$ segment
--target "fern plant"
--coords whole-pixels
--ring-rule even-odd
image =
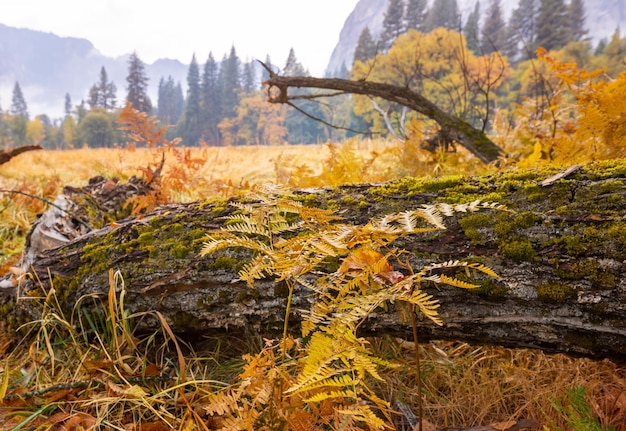
[[[493,277],[498,277],[491,269],[481,264],[456,261],[435,264],[414,270],[403,256],[406,252],[392,248],[392,242],[402,237],[445,229],[443,217],[459,212],[470,212],[486,209],[507,210],[502,205],[478,201],[454,205],[439,203],[384,216],[363,225],[349,225],[328,210],[304,206],[283,190],[275,186],[263,186],[253,197],[253,203],[235,203],[240,213],[229,217],[223,228],[208,235],[201,251],[202,256],[230,247],[244,247],[254,252],[254,256],[238,275],[253,288],[255,280],[270,276],[287,283],[289,290],[279,365],[269,360],[264,382],[272,382],[278,397],[261,396],[263,410],[269,408],[283,421],[293,427],[294,400],[299,400],[307,412],[318,411],[317,424],[327,423],[339,411],[341,418],[350,417],[353,425],[379,429],[384,428],[390,407],[386,401],[378,397],[369,384],[372,380],[380,380],[379,367],[392,365],[387,361],[372,354],[367,340],[358,335],[358,328],[371,312],[389,302],[407,303],[423,316],[439,325],[444,324],[437,311],[440,302],[421,288],[426,283],[450,285],[470,289],[478,286],[442,273],[454,268],[472,269]],[[315,300],[310,310],[304,311],[301,342],[295,343],[288,335],[288,320],[292,295],[296,285],[303,285],[314,293]],[[231,389],[223,398],[216,394],[215,403],[234,405],[233,395],[243,396],[245,391]],[[258,364],[261,356],[268,357],[267,349],[252,360]],[[332,406],[332,413],[322,414],[322,406]],[[332,262],[341,262],[335,271],[328,270]],[[223,412],[228,418],[239,413],[230,410]],[[249,376],[242,379],[241,383],[251,387]],[[249,418],[253,417],[248,409],[239,410]],[[339,429],[341,424],[333,422],[330,426]],[[385,418],[381,418],[371,406],[375,407]]]

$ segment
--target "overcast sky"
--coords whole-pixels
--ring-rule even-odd
[[[210,50],[218,61],[234,46],[241,60],[264,59],[268,53],[273,64],[283,66],[290,48],[294,48],[297,59],[313,76],[322,76],[345,20],[359,0],[177,0],[173,1],[157,0],[0,0],[0,23],[11,26],[51,32],[60,36],[69,36],[89,39],[102,54],[115,57],[135,51],[145,63],[151,63],[159,58],[172,58],[188,64],[194,52],[199,63],[204,63]]]

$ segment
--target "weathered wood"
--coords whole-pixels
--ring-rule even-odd
[[[446,323],[442,328],[427,321],[419,322],[420,339],[454,339],[476,343],[541,349],[624,361],[626,352],[626,161],[591,164],[545,187],[539,183],[557,173],[554,169],[539,171],[520,171],[484,177],[457,177],[434,180],[409,179],[393,183],[348,186],[295,192],[306,205],[335,208],[346,221],[363,224],[373,217],[420,206],[426,203],[482,200],[503,202],[516,213],[490,212],[463,214],[448,219],[449,230],[399,240],[396,246],[412,252],[411,263],[417,268],[425,264],[465,258],[487,264],[502,277],[498,280],[482,280],[483,287],[473,292],[454,288],[424,288],[441,300],[440,313]],[[246,333],[280,334],[284,316],[287,288],[270,280],[260,280],[253,291],[237,278],[236,269],[248,256],[241,250],[228,250],[207,258],[198,255],[205,233],[220,227],[232,208],[224,201],[166,205],[140,218],[130,218],[89,233],[55,249],[43,251],[31,265],[36,278],[21,281],[21,297],[14,307],[16,291],[4,288],[3,302],[8,315],[36,319],[43,306],[32,297],[43,296],[53,285],[62,307],[68,314],[87,293],[105,295],[109,288],[108,269],[122,273],[127,291],[124,302],[130,311],[160,310],[177,332],[191,337],[216,331],[239,336]],[[411,328],[391,306],[389,311],[376,310],[361,327],[363,334],[411,337]],[[295,291],[291,320],[296,326],[302,309],[308,308],[311,293],[300,286]],[[139,324],[146,329],[158,325],[157,319],[144,318]]]
[[[504,151],[482,132],[456,116],[446,113],[425,97],[407,88],[383,83],[372,82],[363,80],[357,81],[335,78],[326,78],[282,76],[272,73],[269,79],[263,82],[269,86],[268,101],[272,103],[287,103],[294,100],[308,97],[301,95],[289,95],[289,88],[311,88],[329,90],[340,92],[331,95],[348,93],[379,97],[388,101],[404,106],[421,114],[437,122],[440,127],[437,137],[446,142],[456,142],[465,148],[483,162],[490,163],[505,155]],[[278,89],[277,93],[272,91],[273,86]]]
[[[43,149],[40,145],[26,145],[28,146],[23,146],[9,150],[9,149],[3,150],[5,151],[0,151],[0,165],[5,164],[13,158],[25,152],[30,151]]]

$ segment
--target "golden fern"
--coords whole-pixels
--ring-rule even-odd
[[[349,225],[327,210],[306,207],[279,188],[268,186],[255,191],[250,202],[234,204],[240,213],[227,218],[226,227],[208,234],[200,255],[205,255],[230,247],[244,247],[254,254],[238,275],[253,288],[254,280],[269,276],[286,282],[290,290],[285,319],[280,364],[268,348],[262,354],[265,362],[259,367],[260,356],[251,359],[238,388],[213,401],[217,405],[210,412],[235,415],[224,406],[225,402],[242,404],[236,396],[246,397],[244,409],[247,420],[254,416],[250,411],[269,406],[288,422],[299,423],[300,419],[285,411],[279,404],[291,399],[291,408],[298,403],[307,404],[309,412],[318,411],[318,407],[331,401],[336,411],[349,416],[354,427],[361,422],[374,429],[383,429],[386,423],[361,401],[367,399],[384,412],[389,410],[388,404],[377,396],[367,383],[370,379],[380,380],[379,367],[391,366],[388,362],[371,354],[367,340],[357,335],[358,328],[373,311],[392,302],[401,302],[412,305],[421,315],[439,325],[444,324],[438,313],[439,301],[421,288],[431,284],[471,289],[477,285],[448,275],[450,271],[457,269],[498,277],[493,270],[482,264],[454,261],[432,264],[415,271],[399,258],[402,252],[390,248],[391,244],[401,237],[445,229],[444,218],[459,213],[487,210],[509,211],[503,205],[478,200],[460,204],[439,203],[376,218],[363,225]],[[302,334],[308,341],[303,344],[294,343],[287,333],[289,310],[294,287],[298,284],[310,289],[314,295],[314,302],[309,310],[303,310]],[[338,269],[324,272],[330,263],[339,261]],[[265,386],[255,383],[260,376],[265,376]],[[271,388],[277,389],[280,396],[272,396]]]

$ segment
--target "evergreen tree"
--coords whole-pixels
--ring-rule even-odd
[[[148,83],[149,80],[145,71],[145,65],[139,58],[135,51],[130,55],[129,64],[129,68],[128,75],[126,79],[127,83],[127,95],[126,100],[128,103],[132,103],[133,108],[149,114],[152,110],[152,103],[147,93]]]
[[[286,61],[285,66],[283,69],[283,75],[288,76],[303,76],[307,75],[305,68],[299,63],[296,57],[295,52],[292,47],[289,52],[288,57]]]
[[[368,26],[366,26],[361,33],[355,50],[353,62],[354,63],[358,61],[361,62],[365,62],[375,56],[377,49],[376,44],[372,36]]]
[[[510,60],[515,61],[524,58],[531,58],[534,54],[536,47],[535,43],[536,33],[537,7],[537,0],[520,0],[517,7],[513,10],[507,28],[507,40],[504,53]]]
[[[220,137],[219,130],[217,126],[222,119],[221,110],[221,92],[219,86],[219,71],[218,65],[210,51],[204,66],[201,85],[201,101],[203,125],[203,136],[206,141],[217,146],[220,142]]]
[[[536,46],[541,46],[548,50],[558,49],[566,45],[570,39],[569,32],[570,27],[569,22],[568,9],[563,0],[540,0],[540,3],[537,17],[536,36]]]
[[[458,5],[456,0],[435,0],[429,12],[424,23],[424,32],[429,32],[436,28],[441,27],[454,30],[460,30],[460,15],[458,11]]]
[[[114,83],[108,81],[108,76],[105,67],[102,65],[100,73],[100,80],[90,88],[88,103],[91,109],[100,108],[107,110],[114,109],[116,105],[116,97],[117,89]]]
[[[293,144],[304,144],[317,143],[324,138],[324,127],[321,123],[307,116],[295,109],[289,109],[286,114],[285,123],[287,130],[288,141]],[[282,73],[286,76],[306,76],[309,74],[297,59],[293,48],[291,48]],[[298,108],[312,116],[318,118],[323,118],[323,113],[318,102],[304,100],[298,103]],[[294,94],[303,95],[309,95],[313,91],[306,89],[295,90]]]
[[[586,39],[588,32],[586,28],[585,8],[583,0],[571,0],[568,9],[568,14],[570,27],[569,29],[571,41],[581,41]]]
[[[470,14],[463,28],[463,33],[466,39],[467,46],[470,50],[476,54],[480,53],[479,25],[480,15],[480,3],[478,0],[475,5],[474,10]]]
[[[413,29],[422,30],[426,17],[428,13],[428,4],[427,0],[408,0],[405,10],[404,23],[406,30]]]
[[[492,52],[502,50],[505,44],[506,35],[505,30],[505,24],[502,15],[500,0],[491,0],[491,1],[487,10],[486,16],[481,33],[480,46],[483,54],[488,54]]]
[[[225,57],[220,68],[220,76],[219,81],[222,92],[221,96],[222,104],[222,112],[225,117],[233,117],[239,101],[240,85],[240,61],[236,53],[235,47],[233,46],[228,57]]]
[[[22,117],[28,120],[29,118],[28,107],[21,89],[19,82],[16,81],[14,85],[12,96],[12,102],[10,110],[11,114],[18,117]]]
[[[64,110],[65,116],[70,116],[72,107],[70,94],[66,92],[64,106]]]
[[[383,26],[381,37],[382,48],[385,50],[389,49],[398,36],[404,32],[403,18],[404,16],[404,4],[403,0],[389,0],[388,8],[384,15]]]
[[[184,112],[182,119],[181,130],[180,134],[186,145],[190,146],[197,145],[201,137],[201,121],[200,92],[200,82],[199,69],[196,58],[194,53],[189,67],[187,77],[187,94]]]
[[[252,92],[256,86],[254,64],[251,62],[247,62],[243,64],[242,85],[242,89],[245,94]]]
[[[158,117],[161,122],[166,125],[176,124],[182,114],[183,105],[184,101],[180,84],[175,85],[173,77],[170,74],[167,79],[161,78],[159,84],[158,90],[157,111]]]
[[[261,77],[261,81],[264,82],[270,78],[269,71],[264,67],[262,68]],[[269,69],[274,71],[274,68],[272,64],[271,59],[269,55],[266,55],[266,57],[264,63]]]

